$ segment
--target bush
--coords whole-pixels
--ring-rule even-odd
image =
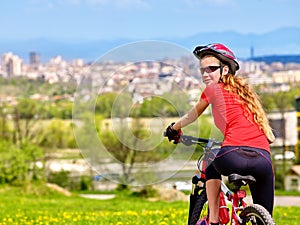
[[[80,185],[80,190],[82,191],[87,190],[91,190],[92,185],[92,181],[91,177],[87,176],[81,176]]]
[[[59,186],[67,189],[71,191],[82,191],[91,190],[92,188],[92,178],[88,176],[75,177],[71,177],[69,171],[67,171],[61,170],[63,171],[55,172],[51,172],[48,177],[48,182],[51,183],[55,184]]]
[[[69,175],[70,172],[62,170],[63,171],[55,172],[51,172],[49,176],[48,177],[48,182],[56,184],[60,186],[61,187],[65,188],[69,187],[70,184]]]
[[[275,189],[284,190],[284,176],[282,172],[275,172]]]
[[[155,189],[151,186],[146,186],[144,187],[138,191],[132,193],[133,197],[134,196],[145,198],[149,198],[156,197],[158,194],[156,189]]]
[[[44,170],[43,166],[38,164],[43,158],[43,154],[40,148],[34,145],[30,144],[24,144],[20,147],[14,145],[4,140],[0,140],[0,155],[1,153],[0,162],[0,184],[9,184],[20,185],[24,184],[29,181],[34,180],[43,180],[45,176],[44,175]]]

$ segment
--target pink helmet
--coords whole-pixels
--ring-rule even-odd
[[[202,57],[206,55],[211,54],[218,58],[219,60],[230,67],[230,71],[233,75],[239,69],[239,65],[236,58],[234,54],[229,48],[222,44],[218,43],[214,43],[204,46],[197,46],[194,50],[193,52],[196,57],[201,60]]]

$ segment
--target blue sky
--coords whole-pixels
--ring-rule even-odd
[[[141,39],[187,37],[201,32],[228,31],[234,31],[245,34],[251,33],[260,34],[268,32],[281,27],[300,27],[300,0],[294,0],[181,0],[61,0],[12,0],[1,2],[0,13],[0,39],[19,39],[48,38],[84,40],[128,38]]]

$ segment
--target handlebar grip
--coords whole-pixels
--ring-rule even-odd
[[[181,138],[181,142],[185,144],[185,143],[190,144],[204,143],[208,143],[209,141],[209,139],[199,138],[198,138],[191,136],[185,135],[183,135],[179,138]]]
[[[215,141],[212,139],[200,138],[186,135],[182,135],[181,137],[180,135],[180,142],[187,146],[189,146],[194,144],[207,143],[205,144],[211,143],[211,145],[218,144],[216,145],[221,145],[222,142]],[[166,132],[165,130],[163,133],[164,138],[165,137],[167,137]]]

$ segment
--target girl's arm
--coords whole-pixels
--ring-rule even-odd
[[[208,106],[209,104],[205,101],[203,99],[199,99],[199,100],[193,107],[189,112],[182,117],[173,125],[173,129],[176,130],[178,130],[188,125],[196,120],[203,112]]]

